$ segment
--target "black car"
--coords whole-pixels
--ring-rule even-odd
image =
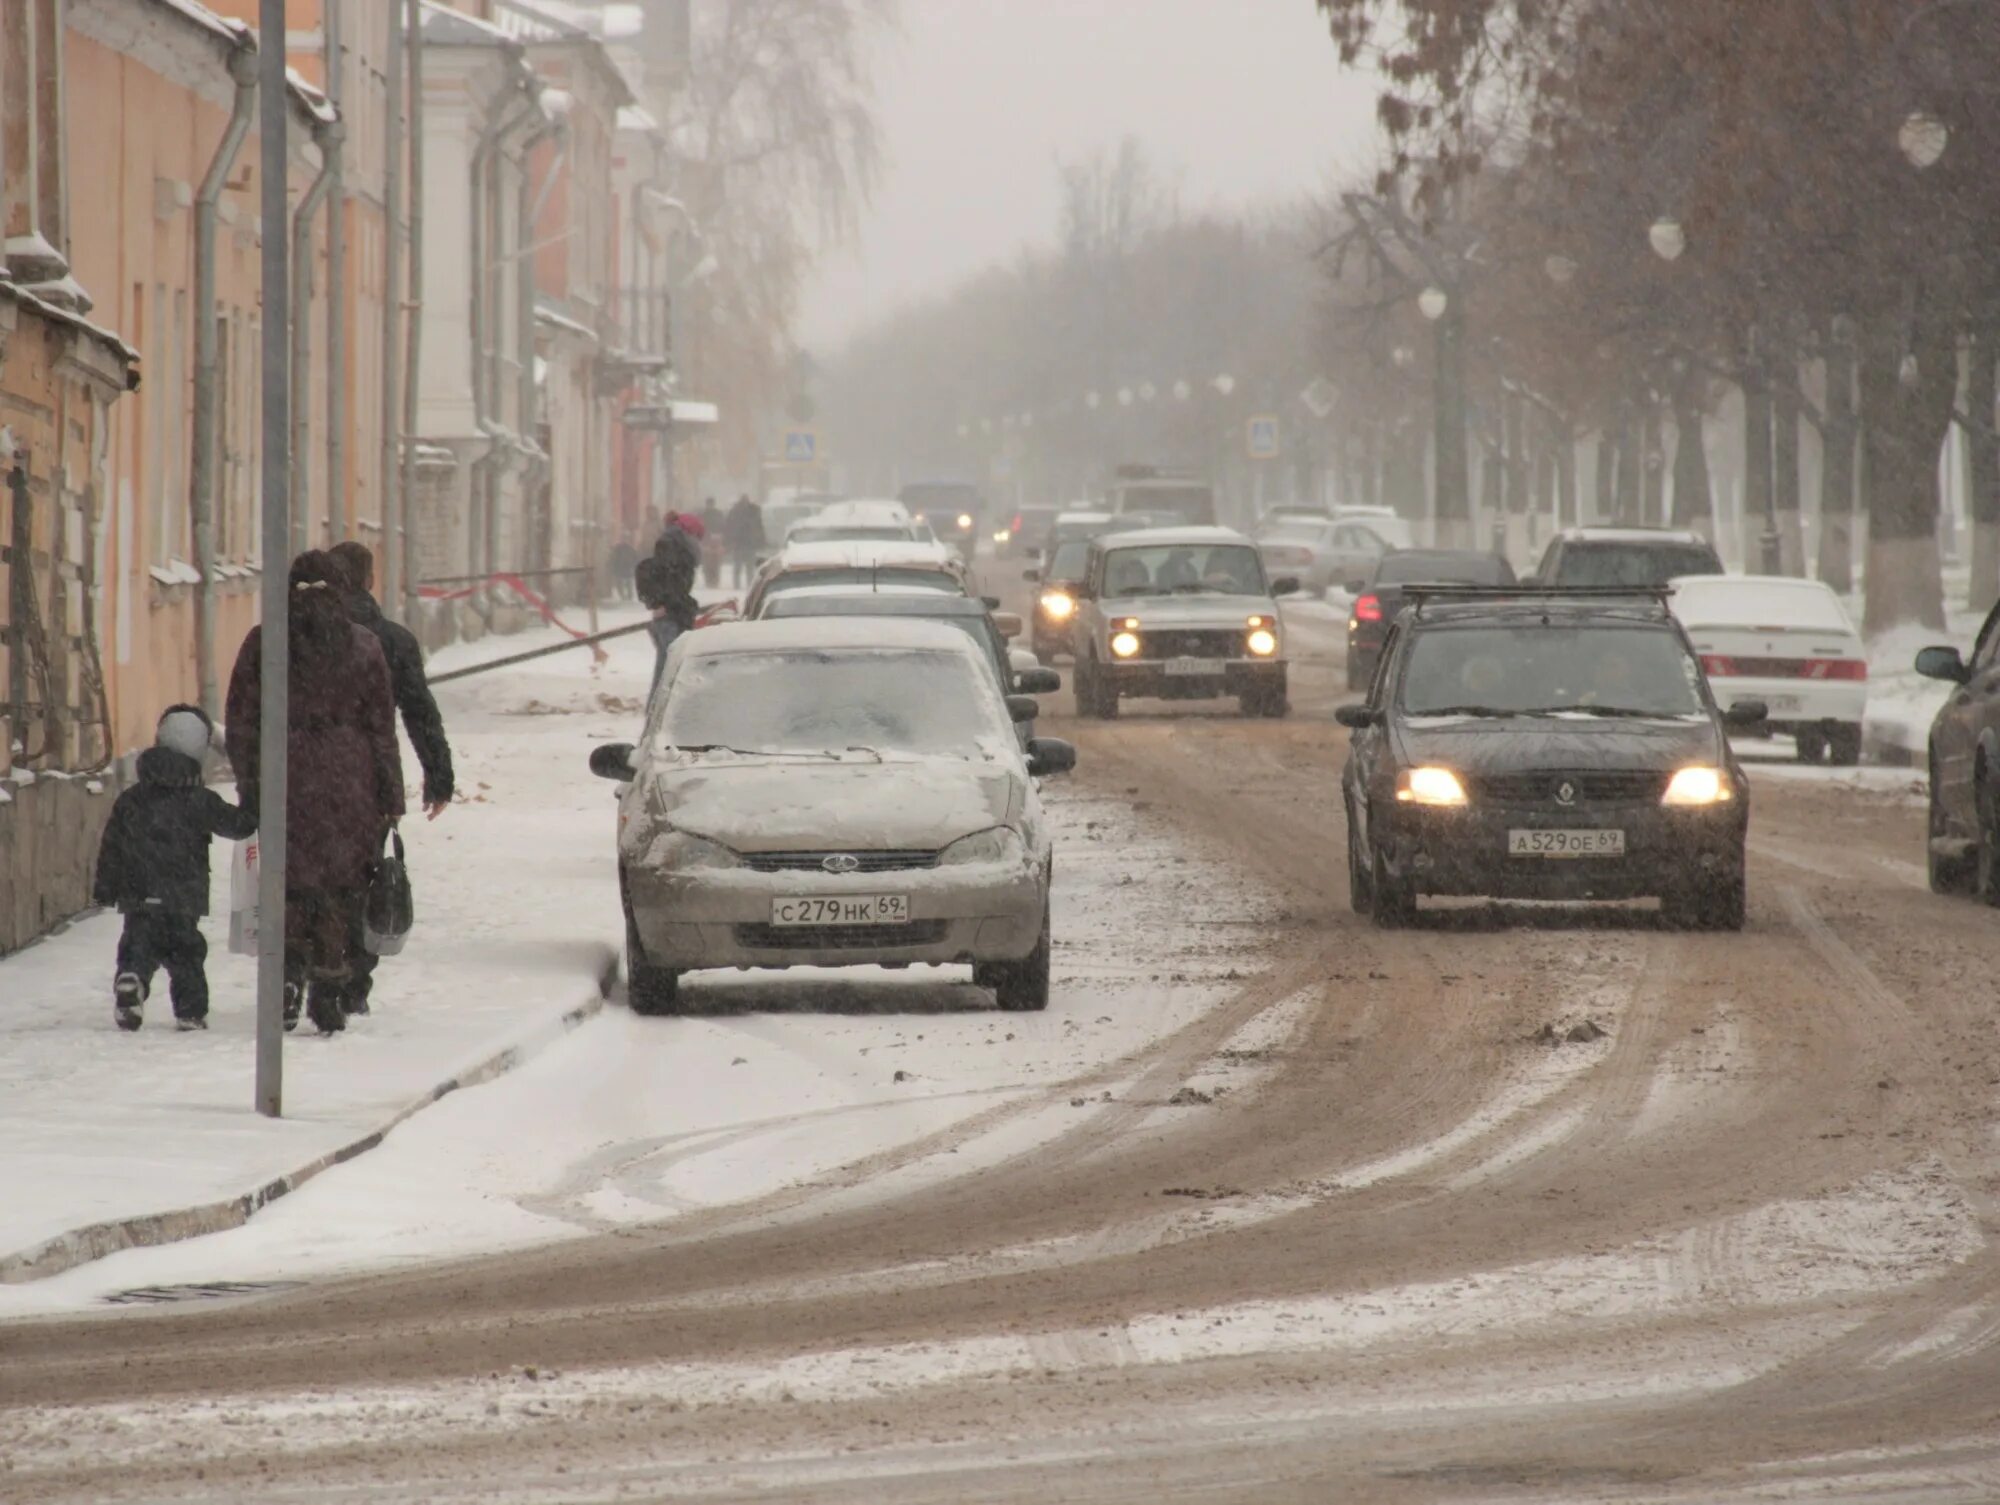
[[[930,481],[907,484],[898,492],[898,499],[916,521],[927,523],[938,540],[955,548],[969,562],[975,555],[985,513],[985,503],[977,487],[967,482]]]
[[[1765,708],[1749,701],[1719,713],[1689,642],[1666,608],[1666,592],[1507,590],[1413,586],[1383,648],[1383,665],[1364,704],[1339,707],[1336,718],[1355,732],[1343,778],[1353,904],[1387,927],[1409,922],[1422,894],[1552,900],[1624,900],[1658,896],[1668,922],[1688,928],[1740,929],[1744,919],[1748,784],[1729,747],[1724,727],[1757,724]]]
[[[1538,582],[1547,586],[1648,589],[1663,586],[1678,576],[1724,574],[1720,558],[1711,544],[1693,531],[1637,527],[1580,527],[1566,530],[1551,540],[1534,574]]]
[[[1066,539],[1049,550],[1042,565],[1024,572],[1025,579],[1038,586],[1030,622],[1030,644],[1039,661],[1050,664],[1057,653],[1073,653],[1071,629],[1076,611],[1077,592],[1082,588],[1089,551],[1089,536]]]
[[[1952,646],[1926,647],[1914,664],[1920,674],[1946,682],[1955,687],[1934,719],[1928,739],[1929,797],[1928,853],[1930,886],[1937,893],[1974,893],[1988,904],[2000,906],[2000,606],[1994,607],[1977,633],[1969,662]]]
[[[1346,663],[1347,685],[1350,690],[1365,689],[1373,677],[1386,636],[1405,600],[1405,587],[1414,584],[1463,584],[1485,586],[1510,586],[1516,583],[1514,572],[1504,557],[1490,553],[1433,549],[1393,550],[1380,558],[1372,577],[1355,597],[1350,609]]]

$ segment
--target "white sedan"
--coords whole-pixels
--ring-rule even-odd
[[[1838,596],[1823,583],[1790,576],[1683,576],[1672,581],[1671,607],[1692,640],[1716,700],[1724,709],[1739,701],[1761,701],[1768,707],[1770,727],[1793,734],[1800,761],[1851,765],[1859,762],[1868,673],[1862,641]]]
[[[1032,698],[1004,695],[970,636],[943,622],[860,617],[736,623],[685,634],[674,643],[640,743],[599,745],[591,754],[591,771],[620,783],[618,859],[626,921],[630,1001],[638,1013],[674,1013],[682,974],[695,969],[967,963],[1004,1010],[1042,1010],[1049,1000],[1051,841],[1033,779],[1074,767],[1074,748],[1051,738],[1017,746],[1011,723],[1034,715]]]

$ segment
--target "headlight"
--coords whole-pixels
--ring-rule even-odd
[[[1678,770],[1671,779],[1662,799],[1662,804],[1668,806],[1705,806],[1729,801],[1732,797],[1731,787],[1719,769],[1706,766],[1690,766]]]
[[[1433,766],[1420,766],[1403,771],[1398,775],[1396,797],[1401,802],[1430,806],[1464,806],[1468,798],[1459,779],[1451,770]]]
[[[1010,541],[1013,536],[1010,530],[1002,529],[997,531],[992,535],[992,539],[995,543],[1004,544]]]
[[[992,863],[1019,860],[1024,850],[1021,839],[1010,827],[996,827],[969,835],[948,845],[939,857],[940,865],[946,866],[977,863]]]
[[[644,860],[645,865],[664,870],[677,871],[717,868],[733,868],[742,866],[742,859],[736,852],[718,843],[680,831],[669,829],[655,839]]]
[[[1248,650],[1252,655],[1268,657],[1276,653],[1278,646],[1277,638],[1269,629],[1260,627],[1249,632],[1247,639]]]
[[[1120,631],[1111,638],[1110,647],[1113,654],[1121,658],[1132,658],[1140,652],[1140,641],[1137,635],[1130,631]]]
[[[1059,621],[1068,619],[1075,611],[1075,600],[1065,592],[1051,591],[1043,594],[1040,598],[1040,605],[1046,616]]]
[[[961,513],[957,519],[957,525],[960,530],[969,530],[973,525],[973,519],[971,515]]]

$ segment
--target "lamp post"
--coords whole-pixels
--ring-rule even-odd
[[[1417,300],[1419,312],[1434,326],[1435,340],[1433,383],[1434,447],[1433,519],[1439,547],[1471,547],[1469,464],[1466,435],[1463,351],[1463,314],[1459,299],[1438,285],[1424,287]]]

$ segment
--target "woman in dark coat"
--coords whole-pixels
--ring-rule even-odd
[[[375,635],[349,621],[344,602],[345,578],[329,554],[308,550],[291,565],[288,627],[290,650],[285,942],[286,1028],[294,1027],[303,1004],[323,1034],[344,1029],[351,937],[357,934],[369,868],[381,854],[387,831],[404,812],[404,791],[394,727],[395,709],[388,666]],[[259,780],[262,626],[250,630],[239,652],[227,695],[227,746],[247,804],[256,802]]]

